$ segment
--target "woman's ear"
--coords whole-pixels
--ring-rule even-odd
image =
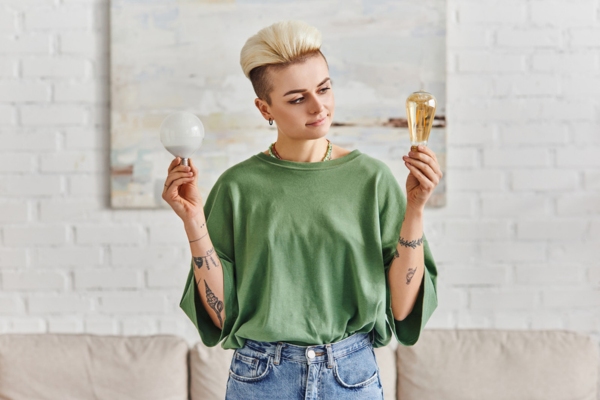
[[[259,111],[263,116],[267,120],[271,118],[272,120],[273,116],[270,113],[270,108],[266,102],[259,98],[256,98],[254,104],[255,102],[255,105]]]

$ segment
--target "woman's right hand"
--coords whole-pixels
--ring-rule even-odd
[[[189,166],[179,165],[181,158],[177,156],[168,167],[168,175],[164,187],[162,198],[172,207],[175,212],[184,222],[193,220],[203,213],[203,203],[198,189],[197,182],[198,170],[195,166],[191,158],[188,159]]]

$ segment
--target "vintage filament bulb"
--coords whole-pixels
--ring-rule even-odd
[[[407,119],[412,151],[416,151],[417,145],[427,145],[434,118],[436,107],[436,98],[431,94],[424,91],[417,91],[408,96],[406,103]]]

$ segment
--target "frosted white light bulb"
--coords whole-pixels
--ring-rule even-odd
[[[200,119],[195,115],[188,112],[178,111],[168,115],[162,123],[160,127],[160,140],[163,145],[173,156],[182,158],[180,165],[188,165],[188,158],[192,156],[196,150],[200,148],[205,135],[203,125]]]

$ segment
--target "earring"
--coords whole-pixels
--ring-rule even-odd
[[[270,118],[269,121],[269,125],[273,125],[273,119]]]

